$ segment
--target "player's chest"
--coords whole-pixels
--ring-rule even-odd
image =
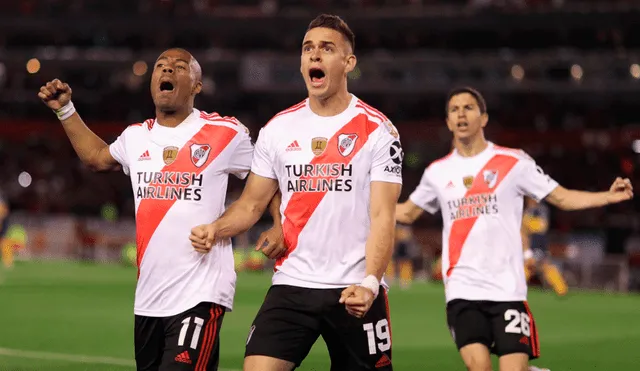
[[[447,166],[445,170],[433,177],[439,198],[445,202],[450,202],[465,199],[469,201],[477,199],[491,199],[496,202],[500,199],[506,197],[512,193],[512,178],[509,174],[502,172],[500,168],[488,166],[481,164],[474,166],[457,166],[451,163],[451,166]]]
[[[359,161],[368,156],[367,150],[363,150],[368,140],[368,134],[356,131],[342,130],[335,131],[327,130],[309,130],[304,132],[283,133],[276,141],[274,150],[276,163],[281,165],[333,163],[351,163],[357,153]]]

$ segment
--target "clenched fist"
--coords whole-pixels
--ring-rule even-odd
[[[213,222],[212,224],[206,224],[195,227],[191,230],[190,239],[191,243],[195,250],[201,253],[208,253],[216,242],[216,228]]]
[[[72,91],[68,84],[64,83],[58,79],[54,79],[41,87],[38,96],[47,106],[53,110],[58,110],[65,106],[69,103],[71,99]]]
[[[633,197],[633,187],[629,179],[625,178],[625,179],[619,177],[615,179],[609,190],[609,195],[608,199],[609,203],[616,203],[632,199]]]

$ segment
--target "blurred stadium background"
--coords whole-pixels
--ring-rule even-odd
[[[148,89],[149,67],[162,50],[176,45],[190,50],[204,67],[204,91],[195,102],[200,109],[238,117],[254,135],[272,115],[307,96],[299,72],[299,45],[308,22],[320,12],[341,14],[355,32],[359,65],[349,78],[350,90],[391,117],[400,132],[405,150],[403,201],[418,183],[424,167],[450,150],[450,135],[443,124],[445,92],[459,84],[475,86],[485,95],[489,106],[488,138],[502,145],[526,149],[548,173],[566,187],[604,191],[618,174],[630,178],[639,188],[640,130],[637,119],[640,89],[640,0],[187,0],[0,0],[0,190],[11,208],[8,239],[17,256],[14,267],[0,271],[0,371],[71,370],[133,370],[132,307],[135,270],[129,262],[135,253],[134,205],[129,180],[122,174],[95,174],[82,167],[54,116],[35,96],[42,83],[57,77],[71,84],[75,105],[89,126],[109,143],[128,125],[155,115]],[[533,279],[530,300],[543,341],[540,364],[553,370],[640,370],[640,204],[637,198],[631,202],[590,211],[569,213],[552,209],[549,235],[552,260],[562,271],[571,287],[569,296],[559,299],[540,280]],[[406,285],[392,284],[391,303],[396,370],[463,370],[445,325],[442,287],[434,264],[440,251],[440,215],[422,218],[412,229],[398,231],[415,274]],[[253,242],[270,222],[266,217],[256,228],[235,240],[238,287],[235,310],[224,319],[221,366],[227,370],[241,369],[245,338],[270,281],[270,263],[251,253]],[[300,370],[329,370],[326,351],[320,341]],[[242,182],[231,180],[229,203],[241,192]]]

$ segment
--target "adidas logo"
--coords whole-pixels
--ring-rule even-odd
[[[529,345],[529,340],[527,336],[522,336],[520,340],[519,341],[520,343],[525,345]]]
[[[292,151],[299,151],[303,149],[299,146],[299,145],[297,141],[298,140],[294,140],[286,149],[287,152]]]
[[[139,158],[138,161],[151,160],[151,158],[147,149]]]
[[[389,357],[385,354],[382,355],[382,356],[375,365],[375,368],[380,368],[391,365],[391,361]]]
[[[454,185],[452,181],[449,181],[445,188],[448,189],[454,188]]]
[[[192,364],[189,354],[186,350],[175,357],[175,361],[177,362],[189,364]]]

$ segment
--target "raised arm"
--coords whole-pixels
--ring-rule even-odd
[[[55,79],[40,88],[38,96],[45,104],[55,112],[63,127],[75,151],[82,162],[92,170],[97,171],[105,171],[120,170],[120,165],[111,154],[107,144],[87,127],[76,111],[71,100],[72,91],[68,84],[64,83],[57,79]]]
[[[632,199],[633,197],[633,188],[629,179],[623,179],[618,177],[613,183],[608,191],[600,192],[592,192],[567,189],[561,186],[557,186],[554,190],[550,192],[546,199],[549,203],[563,210],[579,210],[600,207]]]

